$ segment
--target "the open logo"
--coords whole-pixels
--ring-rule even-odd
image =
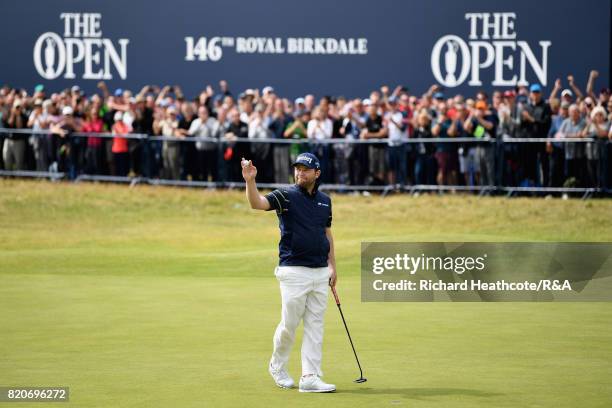
[[[35,67],[40,76],[48,80],[55,79],[62,75],[67,79],[76,79],[75,66],[80,65],[79,69],[82,73],[82,79],[109,80],[113,78],[112,66],[123,80],[127,78],[127,51],[128,39],[119,39],[119,52],[109,38],[102,38],[100,13],[60,13],[60,19],[64,20],[64,31],[63,38],[55,32],[48,32],[41,34],[34,45],[33,58]]]
[[[529,66],[537,78],[538,82],[546,87],[548,71],[548,50],[551,45],[551,41],[539,41],[541,56],[539,61],[530,45],[525,41],[517,41],[515,27],[516,13],[510,12],[502,13],[466,13],[464,18],[470,22],[469,42],[456,35],[450,34],[442,36],[434,45],[431,55],[431,69],[436,80],[442,85],[449,88],[459,86],[469,77],[468,86],[483,86],[480,76],[481,70],[494,66],[494,79],[490,85],[495,86],[506,86],[527,85],[527,67]]]

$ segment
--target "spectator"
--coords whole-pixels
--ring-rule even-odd
[[[407,129],[403,114],[398,109],[396,97],[390,97],[387,102],[389,109],[385,116],[385,125],[388,130],[388,138],[389,140],[387,149],[389,168],[389,184],[393,185],[398,184],[402,186],[406,183],[407,159],[406,149]]]
[[[289,183],[290,177],[290,146],[287,144],[279,143],[273,145],[274,181],[277,183],[281,183],[285,184]],[[293,122],[293,118],[286,115],[283,100],[277,99],[275,102],[273,110],[272,117],[268,119],[269,123],[268,127],[271,133],[273,138],[280,139],[285,139],[284,133],[290,122]]]
[[[308,111],[313,112],[313,111],[315,107],[315,99],[314,95],[310,94],[309,94],[304,97],[304,101],[305,109]]]
[[[474,111],[472,111],[463,125],[467,133],[476,139],[482,140],[469,148],[474,152],[473,157],[476,176],[476,184],[483,186],[494,185],[494,163],[493,150],[491,146],[488,142],[482,142],[483,139],[490,139],[496,134],[497,114],[488,108],[486,99],[482,98],[476,102]]]
[[[602,88],[600,91],[598,98],[598,104],[602,106],[607,106],[607,105],[610,100],[610,94],[611,92],[609,88]]]
[[[196,152],[195,143],[192,142],[180,143],[181,167],[181,180],[189,180],[193,178],[197,170],[196,167]],[[176,132],[178,136],[183,138],[190,137],[189,131],[191,124],[195,118],[193,106],[191,102],[181,103],[181,114]]]
[[[348,147],[347,144],[338,140],[329,146],[330,152],[331,176],[327,179],[336,184],[347,184],[349,179]],[[341,112],[343,113],[346,105],[346,101],[344,97],[340,97],[335,100],[332,97],[328,106],[328,116],[332,123],[332,139],[345,139],[345,135],[340,132],[342,126],[343,118]]]
[[[283,134],[284,138],[297,139],[307,139],[307,126],[311,118],[309,111],[305,110],[303,111],[296,111],[294,120],[288,124]],[[290,145],[290,161],[294,162],[298,155],[308,150],[306,143],[295,143]]]
[[[8,133],[3,148],[3,159],[6,170],[25,170],[25,157],[26,141],[27,135],[18,133]],[[28,122],[28,118],[21,100],[17,98],[13,103],[12,107],[5,122],[4,127],[11,129],[22,129],[27,127]]]
[[[498,145],[498,161],[496,166],[498,170],[497,181],[508,186],[515,186],[519,183],[516,176],[518,169],[518,147],[516,143],[512,143],[510,139],[515,137],[518,124],[517,114],[516,93],[511,90],[506,90],[503,95],[503,101],[498,111],[498,118],[499,122],[496,130],[496,134]]]
[[[538,84],[532,84],[529,89],[529,104],[519,106],[520,113],[519,136],[525,138],[546,138],[550,129],[552,113],[549,104],[543,100],[541,93],[541,86]],[[527,185],[535,185],[538,181],[538,177],[541,168],[544,178],[539,185],[548,185],[548,162],[546,154],[546,147],[545,143],[531,143],[522,143],[520,149],[520,159],[523,167],[522,178]]]
[[[610,123],[607,119],[605,109],[601,106],[597,106],[591,112],[590,116],[585,119],[586,125],[581,134],[582,137],[594,138],[594,141],[586,143],[585,149],[587,164],[588,186],[592,186],[601,188],[607,185],[607,178],[605,174],[607,171],[607,158],[604,158],[604,151],[608,137],[608,130],[610,127]]]
[[[58,171],[68,172],[68,177],[73,181],[77,176],[77,166],[75,162],[75,153],[72,142],[73,137],[73,133],[79,130],[78,125],[73,115],[73,109],[69,106],[64,106],[62,110],[62,117],[59,122],[51,126],[51,131],[59,137],[57,147],[57,151],[56,155],[58,164],[57,167]]]
[[[219,81],[220,95],[225,96],[232,96],[232,93],[230,92],[228,82],[224,80]]]
[[[348,174],[348,179],[346,183],[358,185],[363,184],[362,178],[359,176],[363,174],[364,163],[360,159],[358,152],[359,145],[347,143],[344,150],[344,154],[346,159]],[[361,124],[354,105],[345,107],[346,112],[343,117],[339,131],[339,135],[348,141],[352,141],[360,138]],[[356,101],[361,102],[358,98]]]
[[[412,134],[412,121],[414,114],[414,103],[415,102],[411,103],[411,97],[405,92],[400,95],[399,100],[398,109],[403,115],[403,121],[409,136]]]
[[[461,185],[468,185],[473,186],[476,184],[475,179],[475,172],[480,172],[480,164],[477,159],[477,143],[473,142],[458,142],[455,146],[457,149],[457,162],[458,168],[457,179],[457,183]],[[462,96],[459,95],[448,102],[454,107],[448,109],[447,116],[456,123],[456,137],[461,138],[468,138],[473,136],[465,128],[471,114],[476,110],[471,103],[472,108],[469,111],[466,107],[466,104]]]
[[[492,95],[492,99],[491,110],[496,111],[497,111],[502,104],[503,102],[503,94],[501,91],[497,90],[498,91],[494,91]]]
[[[49,157],[46,132],[43,132],[49,127],[48,114],[43,107],[43,101],[40,99],[36,99],[34,103],[34,107],[29,117],[27,126],[35,131],[44,131],[40,133],[35,133],[30,136],[29,141],[32,146],[36,165],[36,170],[40,172],[44,172],[48,171],[49,163]]]
[[[304,98],[300,97],[299,97],[295,99],[294,104],[295,109],[294,114],[296,115],[301,112],[306,111],[305,100]]]
[[[327,116],[326,112],[322,106],[318,106],[313,113],[313,117],[309,122],[307,126],[307,133],[308,137],[312,142],[312,147],[313,153],[320,159],[322,177],[326,177],[325,181],[329,180],[330,167],[329,164],[329,145],[320,142],[332,138],[333,125],[332,121]]]
[[[565,148],[566,178],[565,185],[569,187],[576,187],[581,186],[584,179],[583,163],[584,157],[584,145],[580,143],[567,142]],[[569,108],[569,117],[562,122],[559,130],[560,138],[580,138],[585,125],[580,115],[579,107],[573,103]]]
[[[117,136],[113,138],[112,150],[114,162],[115,174],[117,176],[125,177],[128,175],[130,168],[129,158],[128,139],[120,136],[126,135],[132,131],[130,126],[123,121],[125,113],[121,111],[117,111],[114,116],[114,123],[112,129],[112,133]]]
[[[101,174],[101,167],[103,160],[104,153],[103,149],[102,138],[93,136],[87,138],[87,146],[85,154],[86,163],[85,170],[85,174]],[[92,106],[86,114],[85,119],[82,125],[81,131],[85,133],[102,133],[104,130],[104,124],[98,113],[98,107]]]
[[[347,154],[347,148],[345,137],[340,131],[342,124],[342,117],[340,112],[345,104],[344,98],[340,96],[340,101],[330,97],[329,102],[325,109],[327,118],[332,122],[332,138],[335,141],[323,147],[327,149],[328,158],[327,156],[328,175],[321,180],[328,183],[341,184],[345,184],[349,178],[349,172]]]
[[[557,141],[547,142],[547,152],[549,156],[549,187],[561,187],[564,181],[565,153],[565,144]],[[565,100],[559,104],[558,100],[552,99],[550,103],[553,114],[551,121],[551,126],[549,132],[548,137],[554,139],[560,139],[561,135],[559,131],[564,120],[568,118],[569,114],[569,109],[570,103]]]
[[[145,94],[153,89],[151,86],[147,86],[135,97],[135,104],[132,111],[134,116],[134,119],[132,124],[133,132],[142,135],[150,135],[154,134],[153,130],[154,114],[154,97]],[[152,154],[151,143],[146,140],[143,139],[139,140],[130,140],[130,144],[134,146],[131,150],[131,158],[134,163],[133,167],[136,172],[146,177],[152,177],[154,173],[153,167],[154,165],[154,158]]]
[[[245,123],[249,123],[254,109],[253,101],[253,97],[243,94],[238,101],[238,107],[240,111],[240,117],[241,121]],[[227,110],[231,109],[231,104],[224,108]]]
[[[217,167],[218,169],[218,152],[217,143],[210,141],[196,141],[195,145],[197,157],[196,160],[197,163],[195,175],[195,180],[206,181],[214,181],[218,180]],[[220,126],[217,120],[209,115],[209,111],[207,107],[203,105],[198,108],[198,117],[194,119],[189,128],[189,135],[199,138],[215,139],[219,139]]]
[[[164,173],[164,177],[167,178],[177,180],[180,178],[180,141],[169,139],[171,140],[164,140],[162,146],[162,153]],[[170,138],[183,137],[178,131],[179,125],[177,111],[173,105],[167,108],[164,118],[158,124],[158,132],[160,132],[162,136]]]
[[[58,146],[60,143],[60,137],[57,133],[53,133],[51,129],[56,129],[63,119],[59,108],[50,98],[43,103],[43,109],[47,114],[48,124],[50,132],[47,136],[47,142],[49,158],[49,172],[57,172],[59,169]]]
[[[222,107],[226,110],[228,111],[234,108],[235,106],[235,102],[233,97],[229,95],[226,96],[222,98]]]
[[[415,175],[415,183],[419,185],[435,185],[436,183],[437,163],[434,154],[434,144],[421,142],[417,144],[414,173]],[[425,110],[424,110],[417,114],[414,131],[414,139],[428,139],[432,138],[431,125],[431,119]]]
[[[250,116],[249,120],[248,135],[249,139],[268,139],[272,137],[272,133],[269,129],[265,111],[266,109],[263,104],[258,104],[255,108],[254,113]],[[255,142],[250,144],[250,150],[254,161],[261,163],[269,162],[272,158],[272,145],[268,142]],[[271,166],[266,166],[261,169],[259,176],[260,180],[265,183],[269,183],[273,181],[273,162]]]
[[[438,170],[436,178],[438,185],[456,185],[457,181],[458,160],[457,153],[457,147],[455,143],[451,142],[438,142],[437,145],[435,155]],[[435,120],[432,129],[432,135],[437,138],[446,139],[457,136],[459,124],[455,121],[451,120],[447,115],[447,107],[445,101],[439,101]]]
[[[224,160],[227,161],[230,168],[229,176],[231,181],[239,181],[242,179],[240,162],[242,157],[250,157],[250,146],[246,143],[239,141],[249,137],[249,125],[248,125],[240,120],[240,114],[236,108],[229,111],[229,120],[224,137],[228,141],[230,142],[224,153]]]
[[[379,143],[368,145],[368,153],[369,177],[368,184],[373,185],[381,185],[385,183],[385,145]],[[365,123],[365,127],[361,133],[361,139],[367,140],[374,139],[380,139],[385,138],[388,134],[388,128],[383,126],[382,116],[378,112],[378,106],[369,100],[368,115]],[[373,91],[372,95],[378,98],[378,93]]]
[[[151,170],[150,177],[159,178],[164,177],[163,160],[163,141],[159,140],[152,140],[149,137],[147,145],[149,145],[150,153],[149,159],[151,164]],[[153,114],[153,131],[152,136],[160,136],[162,131],[161,125],[166,116],[165,109],[160,105],[154,105]]]
[[[402,114],[403,118],[402,121],[406,130],[406,136],[409,138],[413,137],[414,127],[413,129],[415,104],[411,103],[411,98],[406,88],[402,86],[397,86],[393,93],[394,97],[398,98],[398,109]],[[417,145],[408,142],[405,147],[407,156],[406,160],[407,164],[406,177],[406,183],[414,182],[415,178],[414,171],[415,163],[417,152]]]
[[[351,176],[354,180],[355,184],[364,185],[368,182],[369,172],[368,154],[369,150],[369,145],[360,143],[353,146],[352,155],[352,170],[353,175]],[[365,127],[369,115],[364,104],[367,101],[368,107],[370,104],[369,100],[363,100],[359,98],[353,100],[352,105],[353,111],[352,118],[359,128],[360,136],[361,139],[361,133]]]

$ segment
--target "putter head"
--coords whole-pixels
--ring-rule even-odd
[[[365,378],[361,377],[355,380],[353,381],[356,383],[364,383],[368,380]]]

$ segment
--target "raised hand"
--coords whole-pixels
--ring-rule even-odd
[[[241,159],[242,174],[243,178],[247,182],[254,180],[255,180],[257,173],[257,168],[253,165],[251,160],[247,160],[244,158]]]

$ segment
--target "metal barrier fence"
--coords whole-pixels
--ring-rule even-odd
[[[581,194],[584,199],[596,194],[609,196],[612,192],[608,181],[609,165],[608,158],[612,145],[611,140],[598,140],[591,138],[489,138],[457,137],[453,138],[409,138],[400,143],[407,149],[405,167],[409,162],[408,155],[414,152],[416,146],[448,144],[463,150],[478,146],[484,148],[480,153],[491,168],[487,170],[492,176],[486,184],[470,182],[462,185],[441,185],[433,183],[389,184],[382,183],[378,185],[325,182],[321,186],[321,190],[340,191],[377,191],[385,195],[393,191],[401,191],[414,194],[425,191],[465,191],[481,194],[505,194],[509,196],[519,193],[556,193]],[[331,154],[335,146],[362,149],[361,155],[368,146],[387,146],[395,142],[388,139],[366,139],[336,138],[319,140],[307,139],[243,138],[232,141],[223,139],[194,137],[153,136],[145,134],[129,134],[120,136],[110,133],[92,133],[72,132],[64,143],[84,154],[87,146],[77,141],[93,137],[103,139],[123,138],[140,146],[142,157],[137,159],[147,161],[146,155],[156,156],[154,165],[159,167],[132,177],[107,174],[88,174],[84,166],[79,167],[70,161],[75,158],[67,158],[62,170],[57,166],[50,166],[48,170],[0,169],[0,176],[19,177],[48,178],[55,181],[68,179],[75,182],[94,181],[123,183],[215,188],[243,188],[245,183],[230,174],[236,174],[236,169],[227,168],[237,163],[223,157],[226,148],[246,145],[267,144],[271,146],[300,145],[306,151],[321,149]],[[597,144],[599,149],[596,163],[586,163],[586,159],[582,159],[578,166],[594,165],[597,169],[597,185],[578,186],[507,185],[507,176],[517,169],[504,169],[508,155],[516,157],[522,146],[538,146],[535,150],[543,152],[542,148],[548,142],[555,144],[555,154],[564,153],[558,148],[575,144]],[[162,162],[159,158],[162,146],[165,142],[177,142],[181,144],[206,143],[215,145],[218,178],[212,181],[164,178],[160,173]],[[17,129],[0,128],[0,140],[22,140],[27,141],[32,138],[60,138],[47,130]],[[543,153],[529,155],[537,163],[514,163],[521,167],[527,164],[538,169],[536,176],[540,181],[549,179],[543,172],[549,171],[548,165],[542,164]],[[258,182],[260,188],[276,188],[289,185],[288,183]],[[108,140],[104,148],[103,154],[108,153]],[[265,164],[271,165],[272,153]],[[465,151],[458,160],[466,160]],[[322,162],[330,161],[325,153]],[[333,162],[322,165],[333,167]],[[563,169],[563,180],[567,172]],[[578,169],[585,174],[585,169]]]

